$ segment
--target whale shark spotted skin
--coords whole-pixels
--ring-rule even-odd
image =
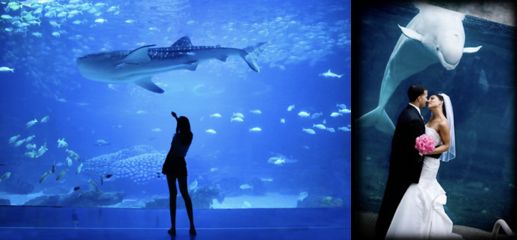
[[[148,45],[137,48],[131,51],[115,51],[92,54],[77,58],[77,65],[82,76],[91,80],[109,83],[134,83],[146,89],[156,93],[162,93],[165,91],[151,81],[152,76],[156,74],[175,70],[186,69],[194,71],[201,61],[212,59],[218,59],[224,62],[230,56],[240,56],[254,72],[259,72],[260,69],[256,62],[254,52],[266,43],[260,43],[256,45],[242,49],[220,47],[219,45],[215,46],[193,46],[189,38],[185,36],[181,38],[169,47],[160,47],[152,48],[156,45]]]
[[[361,127],[368,127],[373,126],[380,131],[390,135],[394,133],[395,127],[385,110],[386,105],[393,94],[402,81],[436,63],[440,63],[446,70],[454,70],[459,63],[462,57],[463,53],[475,53],[482,47],[464,47],[465,37],[463,25],[464,14],[463,14],[428,4],[418,3],[416,5],[420,12],[410,21],[406,27],[398,26],[402,32],[387,63],[381,85],[378,103],[377,107],[359,118],[358,122]]]

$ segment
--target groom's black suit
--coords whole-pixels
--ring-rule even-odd
[[[384,239],[396,210],[405,192],[412,183],[418,183],[423,164],[422,157],[415,148],[416,138],[425,133],[425,124],[419,113],[415,107],[408,105],[401,113],[398,119],[392,142],[388,180],[386,186],[383,199],[379,213],[376,226],[376,237]]]

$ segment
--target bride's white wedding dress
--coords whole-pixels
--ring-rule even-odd
[[[387,238],[461,238],[461,236],[452,233],[453,224],[451,220],[445,212],[444,207],[447,199],[445,191],[438,182],[436,177],[440,164],[440,160],[427,156],[424,159],[422,171],[419,179],[419,183],[410,185],[399,204],[387,233]],[[441,138],[435,129],[426,126],[426,134],[432,137],[436,142],[441,144]]]

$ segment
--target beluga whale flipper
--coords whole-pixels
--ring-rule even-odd
[[[378,103],[377,107],[371,111],[365,114],[358,119],[359,126],[364,127],[374,126],[379,130],[390,135],[394,132],[395,126],[385,111],[385,107],[390,98],[402,81],[415,74],[438,62],[447,70],[454,70],[459,63],[463,53],[475,53],[482,47],[464,48],[465,36],[463,25],[464,14],[428,4],[418,3],[416,5],[420,12],[410,21],[406,27],[398,26],[402,32],[387,63],[381,85]]]
[[[170,71],[184,69],[195,71],[200,62],[211,59],[218,59],[224,62],[228,56],[238,56],[242,58],[254,72],[259,72],[260,69],[256,62],[256,52],[265,42],[242,49],[220,47],[219,45],[215,46],[193,46],[188,36],[184,36],[169,47],[155,47],[155,45],[150,45],[142,46],[131,51],[117,51],[96,53],[77,58],[77,65],[82,76],[91,80],[110,83],[134,83],[146,89],[156,93],[162,93],[165,91],[151,81],[153,75]]]

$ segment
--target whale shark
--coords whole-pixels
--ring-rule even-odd
[[[82,76],[91,80],[109,83],[134,83],[146,89],[156,93],[162,93],[165,91],[151,81],[152,76],[156,74],[176,70],[186,69],[194,72],[200,62],[211,59],[217,59],[225,62],[229,56],[238,56],[242,58],[254,72],[259,72],[260,69],[256,62],[256,52],[265,42],[242,49],[221,47],[219,45],[215,46],[193,46],[189,37],[185,36],[175,42],[169,47],[155,47],[155,44],[142,46],[130,51],[114,51],[91,54],[77,58],[76,62]]]
[[[454,70],[459,63],[463,53],[475,53],[482,47],[464,47],[465,39],[465,35],[463,25],[464,14],[428,4],[418,3],[414,5],[419,9],[419,13],[410,21],[406,27],[398,26],[402,32],[393,50],[387,63],[381,85],[378,103],[377,107],[359,118],[358,121],[360,127],[369,127],[373,126],[380,131],[390,135],[394,132],[395,126],[385,111],[385,106],[401,82],[413,75],[424,70],[432,64],[439,63],[447,70]]]

